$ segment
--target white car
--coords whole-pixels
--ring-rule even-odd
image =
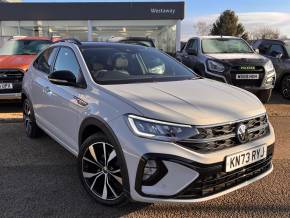
[[[116,43],[82,43],[75,40],[65,40],[52,45],[38,56],[24,77],[23,94],[25,130],[29,137],[37,137],[40,128],[78,158],[78,168],[83,186],[96,201],[108,205],[115,205],[127,202],[130,198],[135,201],[148,202],[164,201],[177,202],[199,202],[217,197],[243,187],[268,175],[272,170],[272,157],[275,139],[274,131],[268,119],[264,105],[252,94],[239,88],[200,77],[174,59],[156,49],[142,46]]]

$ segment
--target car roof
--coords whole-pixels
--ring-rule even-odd
[[[226,36],[215,35],[211,36],[197,36],[192,38],[208,39],[216,39],[225,38],[232,39],[230,38],[235,39],[242,39],[240,37],[230,36]]]
[[[126,40],[137,40],[150,41],[154,41],[150,38],[146,37],[125,37],[119,41]]]
[[[281,40],[275,39],[260,39],[256,41],[265,42],[265,41],[268,42],[277,43],[284,44],[285,42]]]
[[[148,48],[140,45],[130,44],[120,42],[80,42],[82,43],[78,46],[81,48],[85,48],[100,47],[104,47],[119,48],[124,48],[122,49],[130,48],[141,49]]]
[[[140,45],[133,44],[129,44],[124,42],[114,42],[108,41],[104,42],[90,41],[79,41],[78,39],[72,38],[68,38],[66,39],[62,39],[54,42],[53,45],[66,45],[67,43],[76,45],[77,46],[82,49],[87,48],[97,48],[104,47],[119,48],[124,49],[128,48],[135,49],[146,49],[144,48],[151,49],[156,49],[153,47],[147,47]]]

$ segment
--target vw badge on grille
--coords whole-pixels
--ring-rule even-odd
[[[236,132],[236,136],[238,140],[240,143],[244,143],[248,141],[248,133],[247,126],[243,124],[240,124],[237,128]]]

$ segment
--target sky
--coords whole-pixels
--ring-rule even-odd
[[[230,9],[235,11],[239,17],[241,23],[243,23],[247,31],[253,31],[256,29],[261,28],[267,26],[278,29],[281,35],[286,35],[290,38],[290,0],[185,0],[185,18],[182,24],[182,38],[185,39],[196,33],[192,27],[196,21],[204,21],[208,23],[213,23],[220,14],[222,12],[225,10]]]
[[[185,4],[185,17],[182,23],[182,40],[185,40],[197,33],[194,31],[194,24],[199,21],[203,21],[209,23],[213,23],[219,15],[219,14],[225,10],[230,9],[235,11],[244,25],[247,31],[254,31],[255,29],[267,26],[278,29],[281,35],[287,35],[290,39],[290,0],[184,0]],[[46,0],[42,1],[38,0],[23,0],[23,2],[83,2],[79,0]],[[129,0],[109,0],[108,2],[128,2]],[[143,1],[148,2],[154,2],[154,0],[131,0],[133,2]],[[86,2],[105,2],[101,0],[86,0]],[[157,0],[160,1],[181,1],[179,0]]]

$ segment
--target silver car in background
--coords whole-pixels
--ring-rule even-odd
[[[82,43],[75,40],[65,40],[52,45],[38,56],[24,77],[23,90],[23,106],[25,129],[28,136],[32,138],[39,136],[40,128],[78,158],[78,168],[81,181],[85,189],[97,202],[107,205],[115,205],[128,202],[129,199],[144,202],[169,201],[174,202],[197,202],[211,199],[243,187],[268,175],[272,170],[272,157],[275,139],[273,128],[268,119],[264,106],[253,94],[233,86],[202,78],[172,58],[156,49],[142,46],[117,43]]]

